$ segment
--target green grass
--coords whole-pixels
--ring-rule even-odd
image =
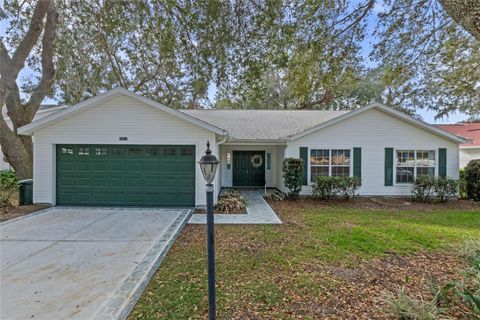
[[[391,211],[379,211],[345,208],[340,206],[322,207],[283,204],[277,208],[285,224],[278,226],[217,226],[216,231],[217,257],[218,313],[220,319],[262,317],[289,319],[288,310],[307,307],[298,302],[313,299],[337,285],[335,280],[324,277],[320,271],[323,266],[332,265],[348,268],[354,268],[363,261],[393,253],[405,255],[420,251],[453,250],[468,238],[480,238],[480,214],[477,210],[471,211],[440,210],[427,212]],[[200,226],[187,226],[130,315],[130,319],[175,319],[204,318],[207,312],[206,277],[205,228]]]

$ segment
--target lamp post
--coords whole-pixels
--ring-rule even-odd
[[[209,314],[209,320],[214,320],[216,317],[215,268],[214,236],[214,226],[213,203],[213,194],[214,190],[212,182],[213,182],[219,162],[215,156],[211,154],[210,145],[209,141],[207,141],[207,148],[204,155],[198,162],[206,183],[207,218],[207,235],[208,257],[208,292]]]

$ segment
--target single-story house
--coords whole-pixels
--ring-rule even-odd
[[[117,88],[33,122],[19,129],[20,134],[34,136],[34,202],[58,205],[157,206],[197,206],[205,204],[205,184],[197,162],[204,153],[207,140],[211,142],[211,150],[221,161],[214,183],[217,195],[222,187],[268,187],[283,190],[282,163],[286,157],[302,158],[305,162],[302,194],[310,194],[313,177],[321,175],[357,176],[362,178],[361,195],[405,196],[410,194],[410,184],[417,175],[425,174],[458,178],[459,170],[458,146],[466,140],[380,104],[376,103],[351,111],[327,111],[223,110],[176,110],[121,88]]]
[[[64,105],[42,104],[39,108],[33,120],[34,121],[49,115],[53,113],[64,109],[68,107],[69,106]],[[11,169],[11,165],[4,160],[4,155],[0,146],[0,170],[2,170]],[[2,113],[4,117],[6,124],[11,128],[13,128],[11,120],[8,116],[7,111],[5,106],[2,110]]]
[[[438,125],[439,128],[449,132],[453,134],[467,138],[470,140],[466,143],[460,144],[459,149],[459,164],[460,168],[464,168],[471,160],[476,160],[480,159],[480,122],[467,122],[465,123]]]

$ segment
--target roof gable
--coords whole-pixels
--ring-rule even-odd
[[[291,137],[291,140],[295,140],[320,130],[365,112],[372,109],[378,110],[412,125],[431,133],[457,143],[465,143],[466,139],[450,133],[444,130],[438,128],[425,122],[388,107],[382,104],[374,102],[364,107],[359,108],[349,112],[313,127],[306,130]]]
[[[18,133],[24,135],[32,135],[35,131],[53,124],[62,120],[73,116],[81,112],[99,105],[117,97],[124,95],[141,102],[191,123],[220,135],[224,135],[226,134],[225,130],[184,113],[161,104],[137,94],[131,92],[123,88],[118,87],[95,97],[86,100],[73,106],[69,107],[40,119],[33,122],[18,129]]]
[[[469,123],[448,124],[442,125],[437,125],[437,127],[449,132],[465,138],[469,139],[469,143],[462,144],[462,147],[469,148],[476,148],[480,147],[480,122],[471,122]]]

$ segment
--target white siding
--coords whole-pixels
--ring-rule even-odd
[[[362,147],[362,185],[360,195],[400,195],[405,196],[410,195],[410,185],[395,184],[395,171],[394,175],[394,186],[384,187],[384,149],[388,147],[406,150],[416,149],[421,150],[435,150],[437,163],[436,176],[438,172],[438,148],[447,148],[447,177],[458,178],[459,161],[458,156],[458,145],[454,143],[416,127],[378,110],[372,109],[289,143],[285,153],[285,157],[299,157],[299,147],[306,147],[313,149],[352,149],[356,147]],[[302,193],[307,194],[311,193],[311,186],[303,187]],[[310,184],[310,167],[308,173],[308,180]]]
[[[202,128],[126,96],[122,96],[113,99],[35,132],[34,159],[34,203],[55,203],[55,144],[158,144],[196,145],[196,158],[199,159],[204,153],[206,140],[210,140],[212,152],[216,153],[215,134]],[[205,184],[199,168],[196,164],[196,205],[205,205]],[[128,141],[119,141],[119,137],[128,137]]]
[[[460,168],[464,168],[470,161],[476,159],[480,159],[480,147],[478,148],[472,148],[460,149]]]

